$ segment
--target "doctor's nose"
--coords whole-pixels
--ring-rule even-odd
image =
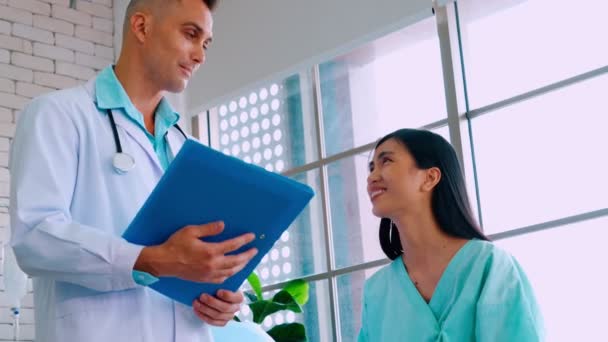
[[[206,52],[205,50],[202,46],[201,48],[197,48],[191,55],[191,59],[194,65],[194,71],[195,71],[205,62],[206,58]]]

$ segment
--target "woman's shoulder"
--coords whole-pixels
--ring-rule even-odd
[[[391,284],[391,280],[395,277],[398,272],[398,267],[403,267],[403,263],[401,257],[399,257],[394,260],[389,263],[390,264],[385,265],[377,271],[369,278],[365,282],[364,293],[368,294],[371,293],[381,293],[385,291],[387,286]]]
[[[475,239],[469,242],[471,249],[476,256],[477,260],[482,260],[490,263],[494,263],[498,262],[501,263],[510,262],[514,260],[512,255],[510,253],[496,245],[496,244],[490,241]]]
[[[477,269],[482,270],[484,282],[501,282],[508,279],[511,282],[524,283],[528,284],[528,279],[522,267],[514,256],[506,250],[489,241],[473,240],[472,242],[476,249],[477,254],[476,258],[478,265]]]

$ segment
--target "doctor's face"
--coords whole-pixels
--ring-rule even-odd
[[[150,32],[149,37],[143,45],[145,56],[144,62],[146,71],[153,81],[163,90],[176,93],[184,90],[193,74],[205,61],[207,49],[212,41],[212,14],[202,0],[171,0],[172,4],[167,6],[164,12],[154,18],[149,28]]]

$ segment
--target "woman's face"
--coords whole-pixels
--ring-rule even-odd
[[[369,164],[369,175],[367,181],[367,189],[372,205],[372,211],[375,216],[390,218],[405,214],[411,214],[422,209],[430,197],[430,194],[425,186],[428,180],[428,170],[419,169],[414,159],[408,150],[398,141],[392,138],[379,145],[374,152],[373,158]]]

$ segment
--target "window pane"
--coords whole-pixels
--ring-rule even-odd
[[[361,325],[363,291],[365,280],[372,276],[379,268],[373,268],[344,275],[337,278],[338,296],[340,323],[340,329],[342,341],[356,341]],[[387,258],[387,263],[389,262]]]
[[[439,45],[434,18],[429,18],[338,58],[320,65],[321,89],[324,120],[324,130],[327,155],[332,155],[351,148],[367,144],[392,131],[404,127],[419,127],[447,117]]]
[[[604,244],[608,239],[608,216],[567,226],[498,241],[496,243],[514,255],[523,267],[531,282],[543,313],[548,334],[547,341],[561,342],[580,341],[600,341],[605,334],[606,316],[605,309],[608,305],[608,272],[605,264],[608,259],[608,250]]]
[[[335,264],[337,268],[341,268],[369,261],[380,259],[385,257],[380,247],[378,237],[379,219],[372,214],[370,201],[367,190],[368,163],[371,152],[366,152],[328,165],[328,178],[333,238],[335,253]]]
[[[463,40],[464,58],[471,109],[499,101],[594,69],[608,65],[608,44],[605,44],[608,25],[604,14],[608,12],[608,2],[604,0],[561,1],[545,0],[523,1],[519,0],[458,0],[458,6]]]
[[[211,123],[210,127],[211,146],[225,153],[255,164],[274,172],[283,172],[291,168],[299,166],[317,159],[317,155],[312,102],[310,81],[308,73],[300,73],[287,78],[281,82],[273,83],[252,91],[210,110]]]
[[[309,283],[309,301],[302,307],[302,313],[295,313],[288,311],[281,311],[267,317],[261,325],[267,331],[276,325],[296,322],[304,324],[307,333],[308,341],[331,341],[333,338],[330,316],[329,297],[329,289],[327,280],[323,280]],[[243,305],[238,315],[241,320],[246,321],[253,321],[253,316],[249,306]],[[278,292],[277,290],[264,293],[264,298],[269,299]]]
[[[289,228],[275,244],[268,254],[264,256],[256,271],[263,285],[269,285],[309,275],[325,272],[327,267],[321,200],[319,193],[320,176],[318,169],[297,175],[292,178],[313,188],[316,194],[308,205]]]
[[[608,88],[608,76],[603,76],[520,103],[474,119],[472,125],[480,191],[481,206],[485,232],[492,233],[543,222],[608,207],[606,196],[608,192],[608,155],[605,150],[608,145],[608,115],[608,98],[605,93]]]
[[[433,132],[440,135],[449,142],[451,142],[449,130],[449,127],[446,125],[432,130]],[[463,134],[462,132],[461,134]]]

